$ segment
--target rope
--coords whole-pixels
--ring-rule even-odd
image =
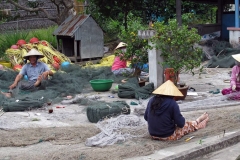
[[[99,121],[96,125],[101,131],[100,133],[92,137],[87,139],[85,143],[86,146],[100,146],[102,147],[108,145],[112,145],[116,143],[123,142],[124,142],[128,139],[139,137],[143,137],[144,135],[148,134],[146,127],[146,123],[137,116],[135,115],[120,115],[120,116],[101,121]],[[142,131],[145,133],[140,133],[142,128]]]
[[[0,111],[1,112],[3,112],[2,114],[1,113],[0,118],[5,112],[4,113],[3,110],[2,108]]]
[[[219,107],[226,106],[239,105],[240,103],[240,92],[236,92],[225,95],[221,95],[214,97],[207,98],[203,100],[200,100],[179,104],[180,109],[184,112],[184,111],[197,110],[213,108],[217,108]]]

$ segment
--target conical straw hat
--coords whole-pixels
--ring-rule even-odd
[[[121,41],[115,49],[120,49],[118,48],[126,47],[128,45],[126,43],[122,42]]]
[[[39,56],[37,57],[42,58],[45,56],[40,53],[40,52],[33,48],[34,49],[32,49],[22,58],[28,59],[30,55],[31,56]]]
[[[155,90],[151,93],[156,94],[171,96],[183,96],[183,95],[174,84],[171,80],[169,80],[167,81],[160,86]]]
[[[234,55],[231,56],[237,61],[240,62],[240,54],[236,54]]]

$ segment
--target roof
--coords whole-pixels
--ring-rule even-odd
[[[201,3],[214,4],[218,4],[218,1],[220,0],[187,0],[189,1],[198,2],[196,3]],[[233,0],[225,0],[221,3],[228,4],[235,4],[235,1]]]
[[[79,15],[70,15],[58,28],[54,31],[53,35],[68,36],[74,36],[75,31],[91,16],[89,15],[81,15],[77,14]]]

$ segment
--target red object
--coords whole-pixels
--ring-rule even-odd
[[[53,111],[53,109],[49,109],[49,113],[52,113]]]
[[[38,43],[39,42],[38,38],[34,37],[32,38],[31,38],[29,42],[32,43]]]
[[[22,66],[18,64],[16,65],[12,68],[16,71],[20,71],[22,68]]]
[[[12,44],[11,49],[18,49],[19,48],[18,45],[13,45]]]
[[[45,46],[49,46],[48,45],[46,41],[42,41],[41,44]]]
[[[56,56],[53,56],[54,61],[58,63],[59,64],[60,63],[60,59]]]
[[[60,65],[56,62],[55,62],[51,65],[57,70],[61,69],[60,68]]]
[[[26,42],[26,41],[22,39],[18,40],[18,42],[16,44],[20,46],[27,43]]]
[[[56,108],[66,108],[63,106],[56,106]]]

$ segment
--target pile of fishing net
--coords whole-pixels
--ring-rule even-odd
[[[106,118],[111,117],[122,114],[130,114],[130,106],[124,101],[113,101],[115,102],[107,103],[98,103],[91,105],[90,104],[87,108],[87,117],[90,122],[96,123],[100,120]]]
[[[133,77],[128,79],[127,78],[127,82],[118,86],[118,97],[121,98],[133,98],[137,99],[141,98],[142,99],[146,99],[150,97],[151,96],[154,89],[154,84],[152,83],[150,83],[142,87],[139,86],[139,81],[137,77]]]
[[[30,109],[42,107],[50,98],[54,104],[60,102],[69,95],[75,96],[77,94],[94,92],[90,85],[89,81],[93,79],[113,79],[115,83],[119,83],[124,77],[119,76],[115,76],[111,71],[111,67],[82,67],[78,65],[72,64],[68,67],[65,67],[58,71],[47,81],[45,90],[40,90],[33,92],[20,91],[19,95],[14,98],[6,98],[0,93],[0,105],[4,111],[17,111],[30,110]],[[12,70],[8,70],[4,71],[0,70],[0,90],[5,92],[8,91],[8,87],[13,83],[16,76],[18,72]]]
[[[122,143],[126,141],[127,139],[141,137],[145,136],[149,133],[148,132],[146,128],[147,124],[146,121],[135,115],[120,115],[120,116],[113,118],[108,119],[101,121],[99,121],[96,125],[101,131],[101,132],[94,136],[87,139],[85,143],[86,146],[101,146],[112,145],[116,143]]]
[[[206,65],[207,68],[217,68],[215,67],[222,68],[231,68],[235,65],[235,61],[232,57],[232,55],[240,53],[240,48],[232,48],[231,44],[229,42],[223,41],[211,40],[209,40],[204,43],[206,44],[202,44],[203,52],[205,53],[203,58],[209,60],[207,64]]]

